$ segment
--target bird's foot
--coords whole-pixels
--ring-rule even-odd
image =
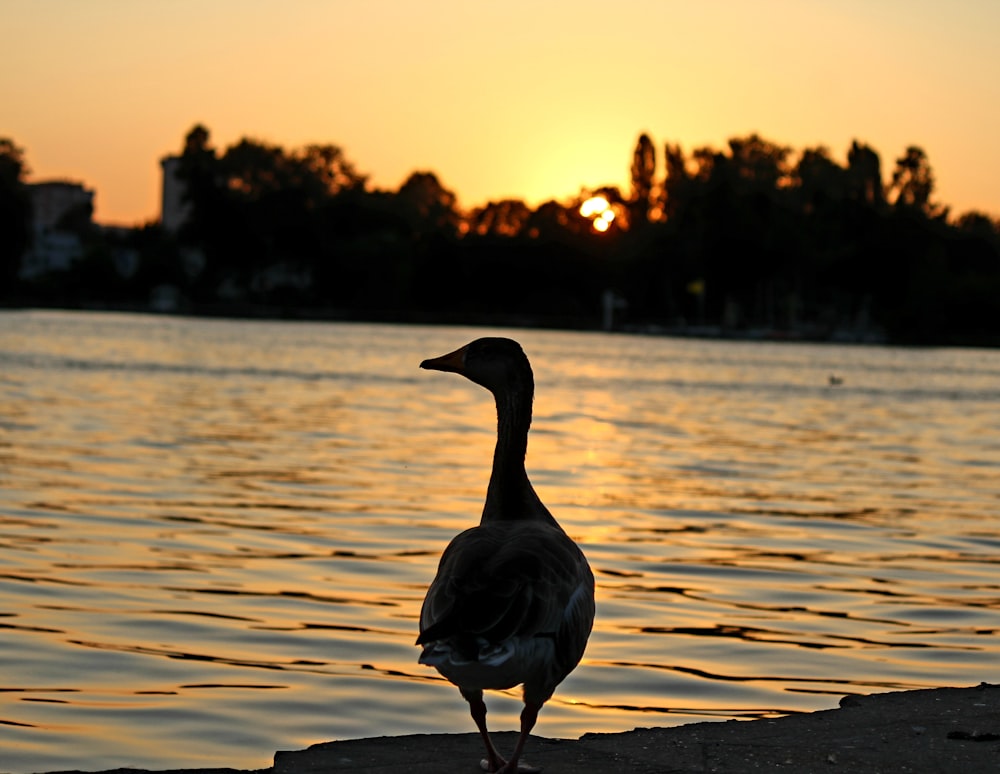
[[[480,768],[484,771],[493,774],[526,774],[540,774],[542,769],[522,761],[516,761],[507,762],[503,758],[498,758],[495,762],[485,758],[480,761]]]

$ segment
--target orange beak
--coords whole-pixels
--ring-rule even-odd
[[[455,351],[439,357],[427,359],[421,362],[420,367],[424,369],[436,370],[461,374],[464,372],[464,367],[467,345]]]

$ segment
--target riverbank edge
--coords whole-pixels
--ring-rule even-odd
[[[524,757],[549,774],[566,774],[584,770],[628,774],[771,771],[873,774],[892,771],[919,774],[997,770],[1000,766],[1000,686],[983,683],[974,687],[940,688],[845,696],[836,709],[751,721],[702,722],[667,728],[638,728],[627,733],[587,734],[576,740],[531,737]],[[477,733],[429,734],[324,742],[300,751],[278,751],[271,768],[250,771],[222,768],[161,770],[158,774],[321,774],[346,771],[368,774],[430,774],[474,772],[482,752]],[[493,735],[500,750],[513,748],[515,732]],[[140,769],[116,769],[93,774],[144,774]]]

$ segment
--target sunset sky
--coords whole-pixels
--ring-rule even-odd
[[[936,198],[956,214],[975,208],[1000,217],[1000,3],[993,0],[720,0],[712,2],[661,0],[508,0],[502,3],[461,0],[169,0],[0,0],[4,30],[0,61],[0,133],[25,150],[31,180],[69,178],[96,189],[96,220],[130,225],[158,218],[161,156],[179,151],[185,134],[197,122],[207,126],[218,149],[247,136],[291,148],[313,142],[338,144],[374,187],[396,189],[413,170],[433,170],[466,209],[500,198],[522,198],[532,205],[608,183],[626,187],[632,151],[641,131],[652,135],[662,167],[662,143],[679,141],[686,151],[754,132],[798,150],[824,144],[840,162],[854,137],[881,153],[885,178],[908,144],[924,148],[937,178]]]

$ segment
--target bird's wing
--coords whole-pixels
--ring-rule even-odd
[[[593,579],[588,566],[577,546],[558,528],[543,524],[507,521],[474,527],[456,536],[443,554],[436,577],[429,590],[421,612],[419,644],[449,639],[460,650],[471,654],[484,643],[498,644],[512,637],[564,636],[568,625],[577,630],[583,627],[579,620],[589,617],[584,635],[584,643],[593,617]]]

